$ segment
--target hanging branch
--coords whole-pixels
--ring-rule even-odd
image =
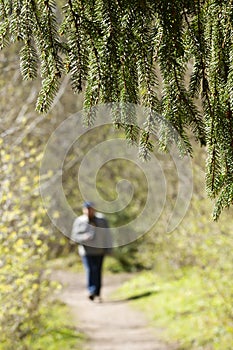
[[[118,103],[113,112],[113,123],[118,126],[124,128],[127,139],[138,144],[142,156],[146,159],[153,148],[151,138],[154,131],[158,132],[160,146],[166,150],[171,142],[176,143],[181,154],[192,153],[189,130],[193,133],[201,145],[206,144],[207,149],[206,184],[209,195],[217,200],[215,216],[218,217],[222,209],[233,202],[233,146],[233,123],[232,119],[233,101],[233,38],[232,15],[233,1],[201,0],[159,0],[155,1],[97,0],[64,0],[63,19],[58,5],[60,1],[50,0],[0,0],[0,49],[12,42],[20,41],[20,51],[21,73],[25,79],[34,79],[38,74],[42,79],[42,85],[36,108],[39,112],[44,113],[49,110],[61,83],[61,75],[69,73],[73,90],[77,92],[84,90],[84,108],[86,112],[86,122],[89,126],[96,118],[96,106],[100,103],[106,103],[112,107],[114,103]],[[134,108],[129,108],[130,104],[141,105],[146,109],[144,127],[137,125]],[[162,99],[158,95],[157,66],[162,78]],[[188,64],[192,70],[188,86],[186,85]],[[203,117],[195,104],[198,97]]]

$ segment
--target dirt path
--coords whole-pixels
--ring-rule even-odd
[[[84,274],[61,271],[57,271],[53,273],[52,277],[63,284],[63,288],[59,295],[59,299],[69,305],[73,314],[75,320],[79,329],[87,335],[89,340],[83,350],[174,350],[176,347],[169,346],[159,341],[159,330],[156,337],[155,330],[150,329],[141,313],[131,308],[126,300],[115,300],[111,299],[111,293],[115,290],[125,281],[130,277],[126,274],[122,275],[108,275],[104,276],[103,299],[102,303],[93,302],[88,300],[85,285],[85,278]]]

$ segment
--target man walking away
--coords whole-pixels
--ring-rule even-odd
[[[92,202],[83,202],[83,214],[75,219],[72,230],[71,239],[79,243],[79,253],[86,271],[87,281],[87,286],[89,294],[88,296],[91,301],[98,297],[100,301],[100,295],[102,284],[102,274],[103,262],[105,255],[111,253],[112,241],[109,228],[108,223],[103,214],[95,212],[94,205]]]

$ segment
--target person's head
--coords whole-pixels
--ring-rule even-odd
[[[83,205],[83,214],[87,215],[89,219],[90,218],[93,218],[95,214],[94,204],[91,202],[84,202]]]

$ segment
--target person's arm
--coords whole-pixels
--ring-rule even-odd
[[[83,244],[87,242],[92,240],[94,237],[95,231],[94,227],[88,224],[88,222],[84,221],[79,218],[77,218],[74,222],[71,235],[71,239],[76,242],[79,243]]]

